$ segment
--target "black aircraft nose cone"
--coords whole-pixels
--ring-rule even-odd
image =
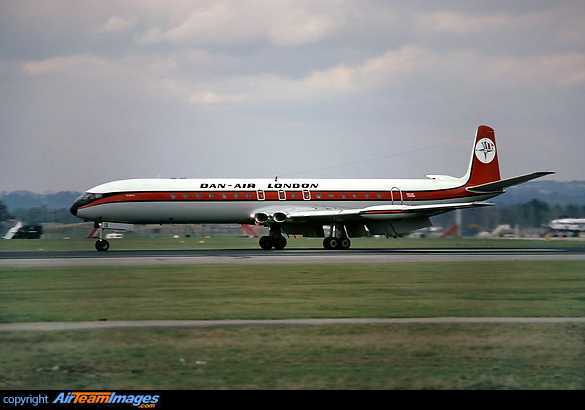
[[[73,204],[70,209],[70,213],[75,216],[77,216],[78,208],[79,207],[75,204]]]

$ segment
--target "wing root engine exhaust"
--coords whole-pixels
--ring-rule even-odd
[[[255,214],[254,218],[256,223],[261,225],[264,224],[268,224],[273,222],[278,223],[284,223],[288,219],[288,215],[284,212],[279,211],[271,214],[264,212],[259,212]]]

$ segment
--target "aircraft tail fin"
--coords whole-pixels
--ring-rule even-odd
[[[494,130],[488,126],[482,125],[478,127],[467,174],[464,178],[467,182],[466,189],[471,192],[480,193],[489,193],[504,192],[505,188],[516,185],[544,176],[555,173],[553,172],[536,172],[502,180],[500,174],[499,163]]]
[[[500,171],[494,130],[490,127],[481,124],[477,130],[468,170],[465,178],[467,181],[467,186],[477,186],[501,180],[500,179]]]

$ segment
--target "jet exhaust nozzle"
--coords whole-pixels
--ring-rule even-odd
[[[260,212],[256,214],[254,218],[255,218],[256,223],[263,224],[271,222],[282,223],[286,221],[287,219],[287,214],[279,211],[280,212],[276,212],[273,214],[268,214],[264,212]]]
[[[283,212],[277,212],[273,214],[273,220],[278,223],[282,223],[286,221],[287,217],[287,215]]]
[[[261,224],[265,223],[269,221],[270,217],[267,213],[263,212],[260,212],[255,215],[255,221],[260,224]]]

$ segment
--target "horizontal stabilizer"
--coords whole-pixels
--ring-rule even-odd
[[[505,188],[520,184],[531,180],[545,176],[550,174],[554,174],[554,172],[535,172],[533,173],[527,174],[511,178],[496,181],[471,187],[466,187],[467,191],[475,193],[489,193],[502,192]]]

